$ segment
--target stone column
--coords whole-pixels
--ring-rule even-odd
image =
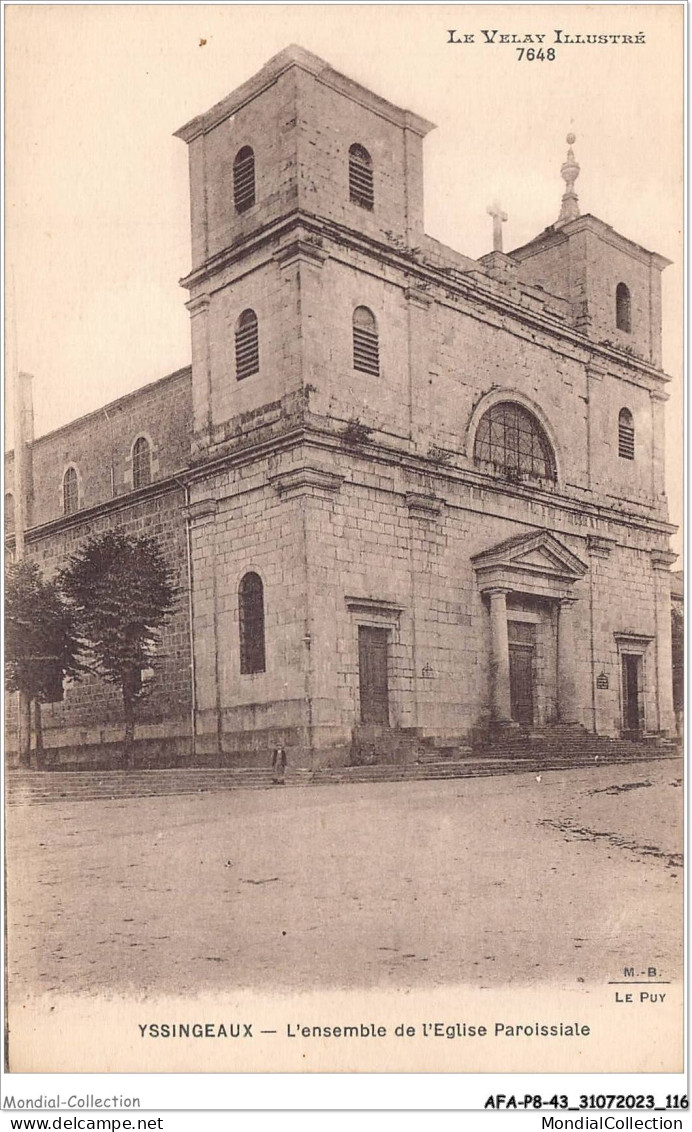
[[[560,599],[558,627],[557,670],[558,684],[558,716],[561,723],[577,722],[579,718],[577,690],[575,644],[573,617],[576,598],[570,597]]]
[[[407,305],[408,359],[408,422],[409,436],[420,454],[425,455],[429,453],[433,438],[432,397],[435,391],[428,379],[431,364],[434,360],[434,352],[431,345],[432,337],[428,314],[432,301],[426,293],[414,287],[410,287],[404,292]]]
[[[214,498],[209,497],[190,502],[187,515],[190,526],[190,570],[193,666],[192,673],[195,710],[195,749],[197,754],[218,754],[220,750],[220,718],[216,581],[216,518],[217,504]]]
[[[493,722],[500,724],[507,724],[511,722],[511,712],[508,635],[506,597],[509,590],[494,588],[487,591],[490,602],[491,647],[492,714]]]
[[[668,395],[659,390],[650,391],[652,425],[651,484],[652,497],[657,507],[666,509],[662,517],[667,517],[667,504],[665,482],[665,454],[666,448],[665,425],[665,403],[668,399]]]
[[[212,415],[212,396],[209,343],[209,321],[210,295],[200,294],[186,303],[191,319],[192,400],[193,422],[192,450],[194,454],[204,450],[211,441]]]
[[[673,552],[662,550],[652,550],[651,557],[654,579],[656,642],[656,700],[658,712],[658,731],[665,735],[673,735],[677,732],[673,705],[671,604],[670,595],[670,567],[678,556]]]

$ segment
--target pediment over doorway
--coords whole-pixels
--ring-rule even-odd
[[[569,596],[573,584],[587,573],[588,567],[556,535],[543,531],[534,531],[505,540],[471,558],[481,591],[497,587],[503,588],[510,592],[534,594],[540,596],[557,598]]]

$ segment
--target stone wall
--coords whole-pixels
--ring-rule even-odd
[[[456,301],[440,299],[436,287],[423,292],[412,289],[401,271],[367,257],[333,247],[322,268],[301,272],[301,311],[305,382],[311,386],[311,411],[343,422],[355,417],[379,433],[408,441],[422,456],[438,449],[447,450],[456,466],[474,469],[473,441],[481,413],[500,397],[522,402],[541,422],[556,454],[559,487],[577,492],[577,497],[639,508],[666,518],[662,468],[663,451],[662,416],[649,379],[627,371],[626,364],[603,358],[595,365],[591,352],[567,337],[528,324],[517,314],[490,309],[460,296]],[[370,306],[378,323],[380,359],[379,378],[353,369],[351,320],[355,305]],[[622,407],[631,410],[635,428],[635,459],[627,460],[618,455],[618,416]]]
[[[144,497],[64,521],[53,529],[31,532],[27,538],[26,555],[37,562],[46,577],[52,577],[87,539],[113,527],[131,535],[145,534],[156,539],[172,570],[178,593],[175,611],[162,632],[161,645],[145,695],[136,706],[136,761],[158,765],[191,757],[191,708],[190,649],[183,489],[169,486],[167,490],[150,489]],[[85,672],[79,680],[66,682],[63,702],[42,706],[44,742],[50,764],[117,765],[122,750],[123,718],[121,698],[118,689],[96,675]],[[8,751],[16,751],[14,696],[8,696]]]
[[[651,557],[666,537],[570,505],[564,497],[499,484],[476,487],[454,469],[421,471],[408,462],[370,446],[324,450],[299,444],[270,463],[229,471],[213,482],[214,505],[195,532],[196,636],[209,668],[205,706],[210,751],[220,722],[223,748],[233,760],[261,757],[278,740],[290,746],[293,763],[309,761],[309,738],[319,763],[345,761],[359,717],[358,624],[380,626],[389,630],[390,724],[442,737],[468,739],[489,723],[489,615],[470,558],[518,534],[544,530],[557,536],[588,570],[575,587],[574,640],[579,722],[589,729],[615,735],[621,728],[619,640],[629,635],[645,641],[646,730],[657,731],[671,726],[658,655],[666,646]],[[259,676],[241,676],[238,661],[237,589],[244,571],[255,569],[265,581],[267,671]],[[537,724],[556,721],[556,606],[517,596],[510,601],[510,618],[538,621],[537,678]],[[219,672],[219,703],[212,703],[214,651],[209,633],[215,623]],[[605,670],[609,689],[596,693],[595,679]]]
[[[199,367],[203,377],[207,367],[211,375],[211,400],[210,413],[212,429],[238,416],[275,401],[300,386],[299,290],[294,271],[282,271],[271,257],[262,256],[244,264],[236,279],[215,291],[208,313],[208,362]],[[247,308],[253,309],[258,320],[259,371],[238,381],[236,375],[235,352],[235,327],[238,317]]]
[[[296,74],[298,106],[298,129],[299,205],[307,211],[378,239],[392,238],[412,246],[423,234],[423,191],[422,136],[410,129],[404,129],[391,118],[402,113],[382,100],[384,113],[375,113],[357,97],[352,97],[346,80],[340,90],[301,69]],[[354,143],[365,147],[372,159],[375,207],[371,211],[349,200],[349,148]]]
[[[380,238],[390,236],[411,246],[423,235],[422,138],[432,126],[415,115],[398,108],[327,66],[323,61],[300,49],[289,48],[226,100],[178,132],[189,144],[192,227],[193,272],[205,262],[295,207]],[[354,142],[366,147],[373,160],[375,210],[369,211],[350,201],[348,172],[349,148]],[[233,163],[237,152],[249,145],[255,154],[256,204],[238,215],[233,202]]]
[[[567,299],[571,302],[573,323],[593,340],[638,355],[654,366],[661,365],[661,271],[667,262],[616,233],[610,226],[587,214],[559,228],[550,228],[530,244],[511,254],[521,261],[521,277]],[[631,308],[631,330],[618,328],[616,317],[616,291],[619,283],[624,283],[630,292]]]
[[[189,460],[191,424],[191,371],[185,368],[35,440],[31,447],[32,495],[29,501],[28,527],[39,527],[63,516],[63,477],[67,467],[74,467],[79,478],[79,510],[87,510],[132,491],[132,448],[137,437],[145,436],[151,445],[153,481],[161,480],[179,471]],[[13,459],[6,462],[6,490],[13,490]]]
[[[276,78],[261,98],[255,98],[238,107],[235,112],[192,142],[189,151],[191,184],[193,269],[231,245],[241,242],[247,235],[297,204],[295,71],[285,71]],[[256,204],[245,212],[236,214],[233,197],[233,161],[243,146],[251,146],[255,155]]]
[[[304,659],[307,648],[307,601],[305,571],[305,541],[300,501],[281,496],[271,482],[277,464],[266,459],[246,462],[207,478],[193,489],[192,549],[194,586],[194,627],[197,655],[198,705],[198,751],[203,752],[227,751],[246,764],[264,758],[279,741],[292,748],[292,763],[304,757],[308,744],[305,729],[309,717]],[[238,591],[240,582],[248,570],[257,573],[263,581],[267,670],[261,673],[240,674]]]

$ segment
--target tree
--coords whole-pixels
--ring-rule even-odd
[[[5,590],[5,686],[8,691],[22,693],[20,710],[27,718],[19,720],[20,749],[19,756],[21,765],[28,765],[30,760],[30,703],[53,702],[62,698],[62,683],[65,676],[78,676],[81,670],[78,654],[80,645],[71,611],[67,608],[55,583],[44,579],[37,564],[27,559],[8,563]],[[37,726],[37,749],[40,745],[40,734]]]
[[[124,766],[133,764],[134,718],[136,701],[143,695],[142,670],[153,666],[160,641],[160,630],[174,608],[176,593],[171,573],[155,539],[143,536],[130,536],[118,531],[108,531],[89,540],[70,560],[59,576],[58,583],[71,608],[92,668],[121,690],[125,723]]]

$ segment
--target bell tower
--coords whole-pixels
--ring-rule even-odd
[[[324,228],[406,248],[418,246],[423,236],[423,191],[422,140],[432,125],[411,112],[400,109],[331,68],[324,60],[294,45],[272,58],[258,73],[215,106],[176,131],[189,147],[191,210],[192,271],[181,283],[189,290],[192,337],[194,448],[199,454],[224,442],[233,421],[300,393],[305,383],[303,350],[310,335],[302,280],[325,260],[320,247]]]
[[[520,278],[569,300],[574,327],[596,342],[617,348],[638,357],[657,368],[661,367],[661,273],[670,261],[624,237],[603,221],[590,214],[581,215],[575,184],[581,170],[572,148],[577,138],[571,133],[567,135],[568,153],[560,171],[565,187],[558,219],[533,240],[509,253],[520,265]]]

